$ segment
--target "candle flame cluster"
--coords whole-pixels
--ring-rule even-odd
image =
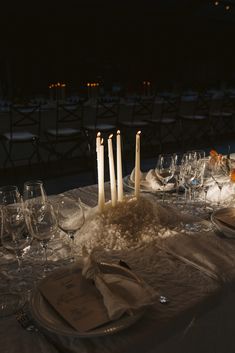
[[[121,133],[119,129],[116,134],[116,142],[117,164],[117,186],[116,183],[115,168],[113,150],[113,134],[110,134],[108,138],[108,147],[109,169],[110,178],[111,200],[112,206],[115,207],[118,202],[123,202],[123,191],[122,168],[122,156],[121,137]],[[104,179],[104,141],[101,137],[101,133],[98,131],[96,138],[97,165],[98,177],[98,208],[100,212],[103,212],[105,204]],[[141,131],[138,131],[136,135],[136,145],[135,168],[135,195],[137,199],[140,194],[140,137]]]
[[[62,88],[66,87],[66,84],[64,83],[57,82],[59,83],[53,83],[49,84],[48,88],[50,89],[55,88]]]
[[[99,82],[90,82],[92,83],[88,82],[86,85],[88,86],[86,87],[99,87],[100,83],[99,85]]]
[[[151,82],[149,81],[144,81],[142,82],[144,86],[150,86],[151,84]]]

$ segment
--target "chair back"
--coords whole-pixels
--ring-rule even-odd
[[[133,104],[132,118],[132,122],[137,121],[143,121],[152,120],[154,107],[155,97],[150,97],[146,98],[141,98],[136,100],[134,106]]]
[[[175,119],[178,117],[180,106],[180,96],[165,96],[161,98],[163,99],[161,109],[161,119],[163,119],[170,118]]]
[[[56,115],[56,131],[58,132],[59,129],[62,129],[67,127],[79,129],[83,127],[84,109],[84,100],[80,100],[79,102],[73,103],[59,103],[57,104]]]
[[[95,128],[100,124],[109,124],[117,126],[119,118],[120,106],[120,99],[118,98],[101,98],[97,100],[96,109],[95,124]]]
[[[9,113],[10,115],[10,134],[12,138],[12,136],[14,132],[25,131],[29,131],[37,135],[38,136],[40,136],[41,124],[41,106],[39,105],[12,105],[11,104]]]

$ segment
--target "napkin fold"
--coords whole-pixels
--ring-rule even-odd
[[[173,189],[175,185],[174,183],[168,183],[164,186],[157,176],[154,169],[150,169],[147,173],[143,173],[141,172],[140,176],[140,180],[141,186],[145,187],[154,191],[161,191],[166,190],[164,191],[169,191]],[[134,184],[135,180],[135,168],[134,168],[130,176],[130,179]]]
[[[102,266],[97,262],[92,254],[83,259],[83,265],[82,274],[85,278],[93,280],[97,288],[103,297],[103,301],[108,313],[110,320],[115,320],[121,317],[126,312],[130,313],[135,310],[154,304],[156,302],[158,295],[155,290],[143,281],[138,279],[135,275],[129,277],[118,273],[106,273],[102,272]]]
[[[207,200],[211,202],[219,202],[219,199],[222,203],[224,201],[228,201],[234,197],[235,187],[234,183],[230,183],[227,177],[226,177],[222,180],[220,180],[220,183],[223,183],[221,192],[221,196],[220,194],[220,190],[217,184],[216,184],[214,180],[212,185],[212,182],[207,193]]]

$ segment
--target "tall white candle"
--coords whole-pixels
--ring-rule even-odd
[[[100,147],[101,141],[101,133],[99,132],[97,133],[96,142],[96,151],[97,153]],[[97,156],[98,157],[98,153]],[[97,159],[98,162],[98,158]]]
[[[105,201],[104,182],[104,149],[103,140],[102,138],[98,151],[97,149],[98,159],[98,208],[101,213],[104,209]]]
[[[109,167],[110,181],[111,197],[112,207],[116,206],[117,201],[116,182],[115,173],[114,162],[113,151],[113,147],[112,140],[113,134],[111,134],[108,139],[108,149]]]
[[[120,130],[118,130],[117,133],[116,142],[117,140],[116,146],[117,144],[117,184],[118,196],[118,200],[120,203],[123,199],[123,188],[122,171],[122,154],[121,143],[121,139]]]
[[[135,194],[136,198],[139,198],[140,192],[140,137],[141,131],[138,131],[136,135],[136,143],[135,160]]]

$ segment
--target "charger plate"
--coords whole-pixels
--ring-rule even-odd
[[[31,313],[34,320],[43,328],[55,334],[63,336],[75,337],[95,337],[108,335],[113,334],[130,326],[136,322],[144,313],[146,309],[144,308],[137,310],[131,314],[125,314],[119,319],[108,323],[104,325],[89,331],[80,333],[70,326],[54,309],[44,298],[37,287],[34,291],[31,297],[30,306]],[[118,265],[101,262],[99,265],[104,273],[113,273],[120,274],[134,279],[141,284],[141,280],[130,270]],[[60,271],[64,271],[64,267],[60,269],[55,271],[48,276],[52,277],[58,275]],[[70,271],[71,266],[72,265],[68,266],[68,271]]]
[[[216,226],[217,229],[221,232],[227,237],[231,238],[235,238],[235,230],[219,220],[217,217],[218,216],[222,213],[226,211],[230,211],[230,210],[235,212],[235,208],[231,207],[227,207],[229,208],[224,208],[217,210],[216,211],[212,213],[211,218],[212,223]]]

